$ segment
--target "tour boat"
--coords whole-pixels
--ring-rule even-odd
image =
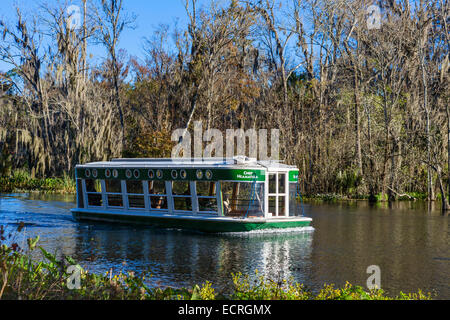
[[[241,232],[257,230],[285,231],[309,226],[313,219],[303,216],[303,208],[298,201],[298,169],[294,166],[287,165],[279,161],[268,160],[262,161],[242,156],[237,156],[232,158],[178,159],[115,159],[105,162],[94,162],[76,166],[77,207],[71,210],[74,218],[78,220],[91,220],[117,222],[134,222],[167,228],[188,229],[204,232],[220,233],[225,232]]]

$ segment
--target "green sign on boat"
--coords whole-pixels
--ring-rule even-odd
[[[289,171],[289,182],[297,182],[298,180],[299,175],[299,171],[297,170],[292,170],[294,171]]]

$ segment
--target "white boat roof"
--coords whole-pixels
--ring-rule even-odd
[[[294,170],[298,167],[284,164],[279,160],[258,160],[254,158],[250,158],[243,156],[236,156],[232,158],[130,158],[112,159],[111,161],[93,162],[76,166],[80,168],[98,167],[113,167],[117,168],[128,167],[135,167],[144,168],[148,167],[169,168],[175,167],[186,168],[204,167],[213,168],[234,168],[238,169],[241,168],[253,169]]]

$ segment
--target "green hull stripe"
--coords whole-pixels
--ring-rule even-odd
[[[310,220],[290,221],[280,221],[272,222],[268,221],[254,222],[243,222],[242,220],[230,221],[200,220],[177,218],[168,218],[148,216],[134,216],[119,214],[104,214],[73,211],[74,218],[80,220],[94,220],[114,222],[125,222],[146,224],[158,227],[168,228],[187,229],[211,233],[226,232],[242,232],[255,230],[272,229],[292,228],[309,226],[311,221]]]

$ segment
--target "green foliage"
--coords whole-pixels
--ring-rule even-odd
[[[126,150],[124,150],[123,155],[124,157],[139,158],[170,158],[173,144],[171,140],[171,136],[169,132],[165,130],[161,131],[150,131],[147,129],[142,129],[135,136],[131,137]]]
[[[379,193],[375,195],[375,198],[377,202],[383,202],[388,201],[388,195],[384,193]]]
[[[5,144],[0,150],[0,176],[8,176],[11,174],[12,166],[12,153],[10,152]]]
[[[311,200],[329,202],[334,202],[339,200],[343,200],[346,199],[342,196],[338,194],[332,193],[323,194],[319,193],[320,194],[309,195],[304,197],[305,200]]]
[[[251,281],[248,275],[242,275],[242,273],[232,274],[234,290],[230,298],[234,300],[307,300],[311,298],[311,294],[305,290],[303,285],[296,283],[289,282],[284,279],[278,279],[277,281],[270,279],[265,279],[263,275],[259,275],[257,270],[255,270],[255,275],[258,279]]]
[[[394,300],[431,300],[431,294],[425,294],[420,290],[416,293],[405,294],[402,291],[398,296],[392,297],[387,296],[383,290],[379,289],[371,290],[367,291],[363,288],[359,286],[354,286],[347,282],[343,288],[335,290],[334,285],[325,285],[316,295],[306,290],[303,285],[282,279],[275,281],[270,279],[266,279],[262,276],[258,276],[258,270],[255,271],[257,279],[251,282],[248,275],[243,276],[241,273],[233,274],[234,292],[230,298],[237,300]]]
[[[11,176],[0,176],[0,192],[36,191],[39,191],[47,193],[76,193],[76,185],[75,180],[66,175],[61,178],[32,178],[28,171],[22,170],[14,170]]]
[[[336,176],[335,182],[340,193],[349,195],[354,194],[356,190],[361,184],[363,178],[360,174],[358,169],[349,168],[344,170],[345,171],[340,170]]]

